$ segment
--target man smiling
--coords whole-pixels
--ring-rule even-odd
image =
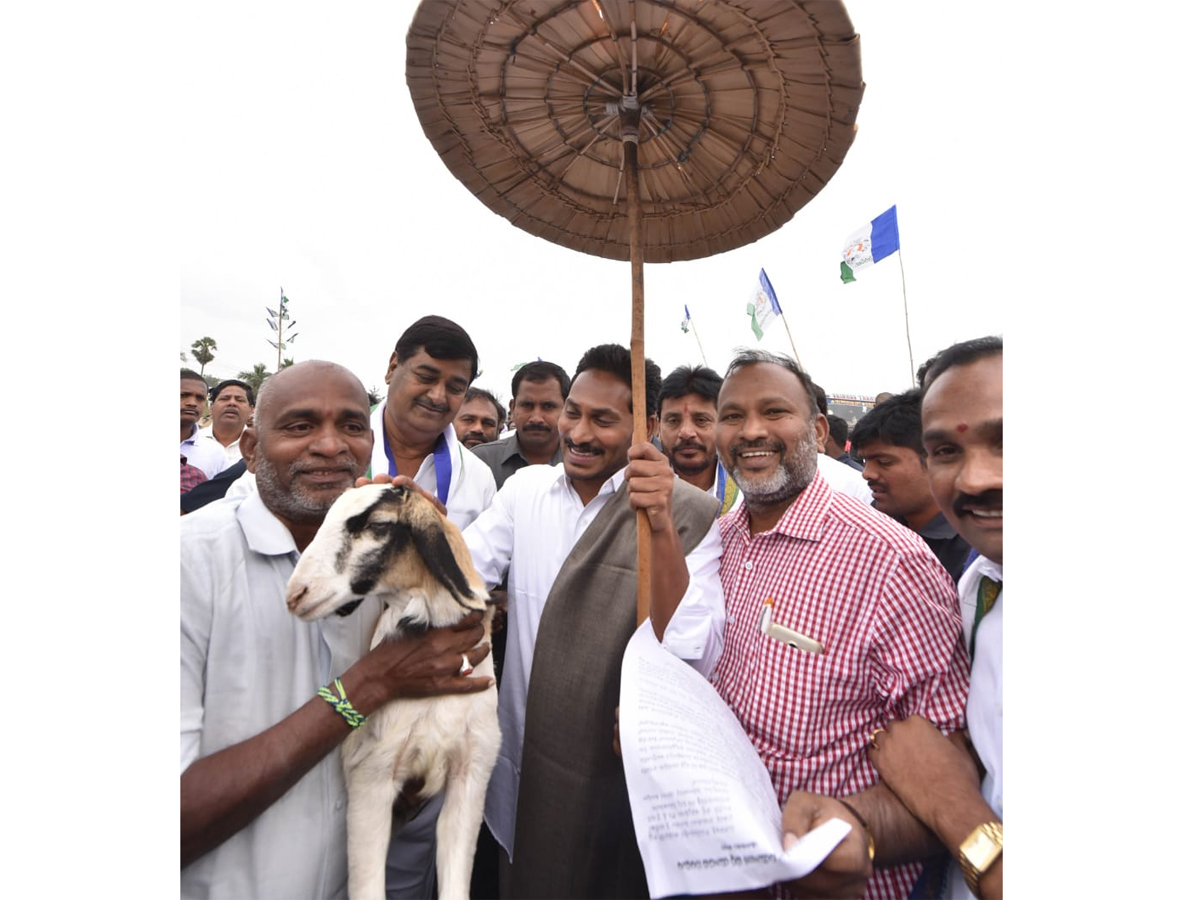
[[[371,459],[372,474],[406,475],[446,505],[448,518],[463,529],[487,506],[495,492],[495,483],[487,467],[459,443],[453,424],[469,386],[478,374],[478,353],[469,336],[459,325],[443,317],[430,315],[417,321],[402,333],[389,360],[385,376],[388,392],[385,401],[373,410],[370,423],[376,440]]]
[[[372,447],[367,394],[354,374],[331,362],[309,361],[282,370],[265,385],[254,422],[242,437],[242,448],[259,489],[211,506],[182,519],[180,550],[181,897],[186,898],[345,897],[347,880],[345,786],[338,747],[352,726],[316,692],[319,687],[340,684],[356,711],[367,716],[390,698],[484,690],[490,679],[458,676],[464,652],[475,665],[486,655],[481,618],[474,613],[458,625],[367,647],[382,606],[376,597],[365,601],[355,615],[305,623],[287,611],[284,594],[298,555],[310,543],[331,505],[365,469]]]
[[[715,442],[716,422],[716,406],[722,379],[714,370],[701,366],[695,367],[679,366],[664,379],[659,404],[660,438],[677,476],[717,498],[721,504],[721,514],[725,514],[740,502],[737,483],[729,478],[717,458]]]
[[[964,633],[971,655],[971,682],[966,714],[973,756],[941,735],[930,723],[920,716],[889,724],[871,758],[888,784],[916,817],[926,824],[959,861],[960,868],[952,870],[948,896],[956,900],[978,897],[994,900],[1003,896],[1003,676],[1003,592],[1002,588],[1003,500],[1003,340],[995,335],[953,345],[937,356],[926,373],[922,410],[923,442],[928,455],[930,486],[939,507],[958,532],[981,554],[958,581]]]
[[[921,868],[910,863],[934,849],[926,834],[889,792],[872,788],[879,779],[867,756],[872,732],[898,716],[921,713],[945,730],[962,728],[968,675],[952,582],[927,547],[912,531],[832,488],[817,468],[827,428],[810,378],[791,358],[746,350],[731,363],[718,400],[717,449],[723,464],[742,489],[743,507],[719,519],[723,545],[720,572],[728,609],[725,649],[712,676],[713,685],[730,706],[763,759],[784,809],[785,846],[830,817],[850,822],[852,832],[813,874],[795,883],[796,892],[806,896],[864,896],[872,900],[907,897]],[[781,626],[822,645],[815,654],[770,633]]]
[[[501,897],[647,897],[647,887],[635,836],[621,762],[612,749],[613,719],[619,696],[621,659],[636,620],[636,509],[648,511],[653,567],[649,621],[662,645],[706,674],[720,651],[724,611],[717,572],[720,552],[716,500],[675,477],[665,456],[648,441],[633,446],[632,362],[628,348],[603,344],[586,352],[577,367],[560,420],[562,465],[525,467],[510,475],[492,504],[463,534],[477,569],[490,587],[508,575],[508,658],[500,689],[501,751],[488,791],[486,822],[511,859],[511,883]],[[657,366],[646,360],[647,431],[652,433],[660,378]]]

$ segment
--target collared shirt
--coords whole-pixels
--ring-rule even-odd
[[[942,513],[938,512],[923,528],[914,530],[919,534],[953,579],[957,581],[964,572],[966,561],[971,551],[971,547],[954,529]],[[913,528],[903,517],[895,516],[896,521],[907,527]]]
[[[834,492],[819,472],[771,530],[751,536],[746,508],[719,519],[723,548],[720,571],[727,604],[725,647],[711,680],[735,713],[768,768],[781,806],[796,789],[838,797],[860,792],[879,780],[868,756],[870,732],[892,720],[920,713],[944,731],[962,729],[969,676],[955,593],[949,576],[917,535],[880,513],[838,492]],[[906,898],[920,870],[919,864],[878,870],[867,886],[866,898]],[[823,655],[807,653],[761,633],[760,624],[765,599],[774,598],[773,621],[822,643]],[[853,472],[828,456],[831,465]]]
[[[187,463],[186,457],[181,455],[181,494],[187,493],[198,485],[207,481],[207,479],[203,471]]]
[[[498,490],[504,483],[515,471],[533,464],[522,454],[516,432],[511,432],[495,441],[475,446],[471,451],[484,462],[492,472]],[[555,447],[553,455],[548,464],[555,465],[561,463],[561,441]]]
[[[225,469],[230,468],[242,459],[240,444],[241,433],[228,445],[222,444],[213,433],[213,429],[211,425],[199,430],[197,438],[210,440],[217,444],[225,455]],[[244,426],[242,433],[246,430]]]
[[[864,466],[853,458],[849,452],[843,452],[840,456],[836,457],[836,461],[840,462],[860,472],[864,471]]]
[[[585,506],[565,475],[562,466],[528,466],[510,477],[489,508],[463,533],[475,566],[490,589],[508,575],[508,634],[504,677],[500,684],[499,711],[502,735],[500,755],[489,786],[485,818],[495,837],[511,854],[515,824],[527,694],[538,628],[548,595],[569,552],[624,480],[624,468],[605,482],[596,497]],[[719,576],[721,537],[715,524],[686,559],[690,582],[664,635],[663,645],[707,676],[720,653],[724,620],[724,605]]]
[[[203,438],[197,425],[193,424],[191,435],[180,443],[180,453],[186,458],[188,463],[204,472],[206,478],[211,479],[225,468],[225,458],[224,449],[215,441]]]
[[[299,556],[291,534],[254,492],[240,499],[213,504],[181,519],[181,668],[181,774],[196,760],[255,736],[288,716],[366,652],[381,606],[371,598],[353,615],[306,623],[287,612],[284,589]],[[346,896],[347,882],[345,788],[338,751],[334,750],[306,774],[275,803],[237,833],[181,871],[182,898],[321,898]]]
[[[451,463],[451,477],[448,497],[445,501],[448,518],[461,529],[465,529],[490,503],[496,492],[496,484],[488,467],[459,443],[452,422],[442,431],[448,446]],[[372,412],[370,419],[374,440],[370,471],[375,475],[389,472],[383,417],[385,403],[379,403]],[[413,480],[418,486],[437,496],[437,476],[434,456],[431,452],[422,462]]]
[[[840,463],[835,459],[823,453],[817,453],[817,469],[833,490],[846,494],[859,500],[869,506],[873,501],[873,496],[861,472]]]
[[[985,769],[980,792],[999,820],[1003,822],[1003,687],[1002,668],[1003,646],[1003,588],[991,609],[980,622],[975,638],[975,655],[972,661],[970,691],[967,704],[967,724],[972,743]],[[974,620],[980,579],[984,576],[1003,583],[1002,565],[980,556],[968,567],[959,583],[960,606],[962,613],[964,638],[969,645]],[[973,900],[960,868],[956,866],[951,871],[949,896],[955,900]]]

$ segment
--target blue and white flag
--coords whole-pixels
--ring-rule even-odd
[[[747,313],[751,319],[751,327],[757,339],[761,340],[766,329],[782,311],[777,300],[775,293],[764,269],[760,269],[758,284],[746,309]]]
[[[684,333],[689,333],[690,317],[690,313],[686,304],[685,305],[685,316],[681,324],[681,328]]]
[[[841,264],[841,280],[845,283],[856,281],[855,272],[878,262],[899,250],[899,243],[896,207],[892,207],[866,225],[855,230],[845,241]]]

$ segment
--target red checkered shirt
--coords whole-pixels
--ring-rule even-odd
[[[203,471],[196,467],[192,466],[187,462],[187,458],[181,455],[181,494],[186,493],[199,484],[207,480],[207,477]]]
[[[860,792],[879,780],[868,756],[870,732],[891,720],[921,714],[946,732],[964,728],[969,668],[963,643],[956,590],[948,574],[917,534],[845,494],[835,493],[818,473],[772,530],[751,536],[745,507],[719,519],[723,548],[720,572],[728,611],[723,652],[712,674],[713,684],[737,715],[768,769],[782,806],[796,789],[840,798]],[[907,897],[922,867],[918,863],[877,870],[864,893],[868,900]],[[774,597],[773,621],[821,642],[822,656],[795,649],[760,632],[764,599]]]

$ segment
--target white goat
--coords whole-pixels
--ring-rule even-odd
[[[440,898],[467,898],[477,835],[481,825],[486,789],[500,743],[495,687],[482,692],[392,701],[374,712],[343,741],[343,767],[348,794],[347,824],[350,898],[384,898],[386,862],[394,801],[408,778],[423,777],[422,800],[445,790],[445,802],[437,824],[437,868]],[[333,505],[315,537],[300,559],[287,587],[288,610],[306,621],[322,618],[371,594],[386,602],[372,640],[372,647],[390,637],[453,624],[473,610],[485,610],[485,641],[490,630],[492,609],[485,606],[488,596],[458,529],[415,491],[376,484],[345,492]],[[473,672],[480,677],[493,675],[491,654]]]

